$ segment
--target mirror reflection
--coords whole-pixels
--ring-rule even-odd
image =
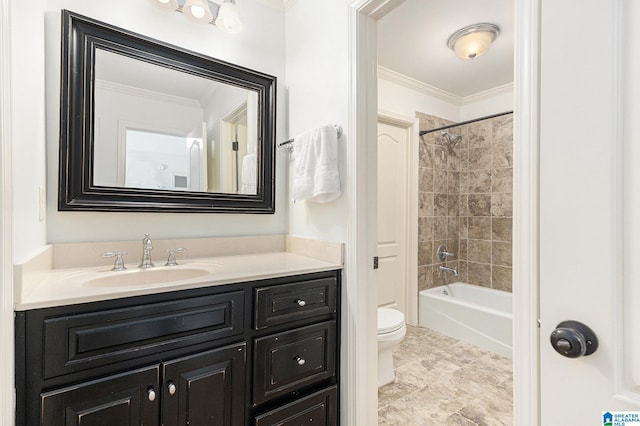
[[[101,49],[95,51],[93,186],[241,194],[257,194],[258,159],[257,150],[259,119],[258,92],[176,70]]]

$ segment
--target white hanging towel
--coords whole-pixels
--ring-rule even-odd
[[[293,200],[307,200],[322,203],[330,202],[341,196],[339,174],[337,160],[337,132],[334,125],[326,125],[306,131],[294,138],[294,168],[295,172],[293,184]]]
[[[256,177],[257,169],[257,157],[256,153],[249,153],[243,157],[242,161],[241,172],[241,194],[257,194],[257,175]]]

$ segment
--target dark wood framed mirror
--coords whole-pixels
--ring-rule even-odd
[[[225,62],[158,41],[68,11],[62,10],[62,36],[61,106],[58,210],[105,211],[253,213],[275,213],[275,131],[276,77]]]

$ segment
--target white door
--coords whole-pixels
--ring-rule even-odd
[[[543,0],[541,11],[540,150],[540,381],[541,425],[603,425],[603,412],[626,411],[640,412],[640,231],[640,92],[637,80],[640,76],[640,3],[636,0],[587,0],[578,2],[571,0]],[[592,355],[575,358],[562,357],[550,346],[549,337],[557,324],[565,320],[580,321],[594,330],[600,345]]]
[[[407,228],[407,214],[408,204],[407,199],[409,176],[408,157],[410,136],[408,128],[378,120],[378,159],[377,188],[378,192],[377,203],[377,234],[378,238],[377,253],[379,260],[379,268],[375,275],[376,279],[378,306],[394,307],[406,314],[407,276],[406,250]]]

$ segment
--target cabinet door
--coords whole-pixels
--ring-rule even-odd
[[[192,425],[201,426],[207,425],[224,426],[244,425],[245,393],[246,342],[237,344],[177,359],[164,364],[164,371],[162,420],[164,426]]]
[[[159,366],[153,366],[109,377],[59,389],[41,394],[42,407],[41,414],[41,426],[102,426],[117,425],[122,426],[159,425],[159,395],[157,395],[159,379]]]

